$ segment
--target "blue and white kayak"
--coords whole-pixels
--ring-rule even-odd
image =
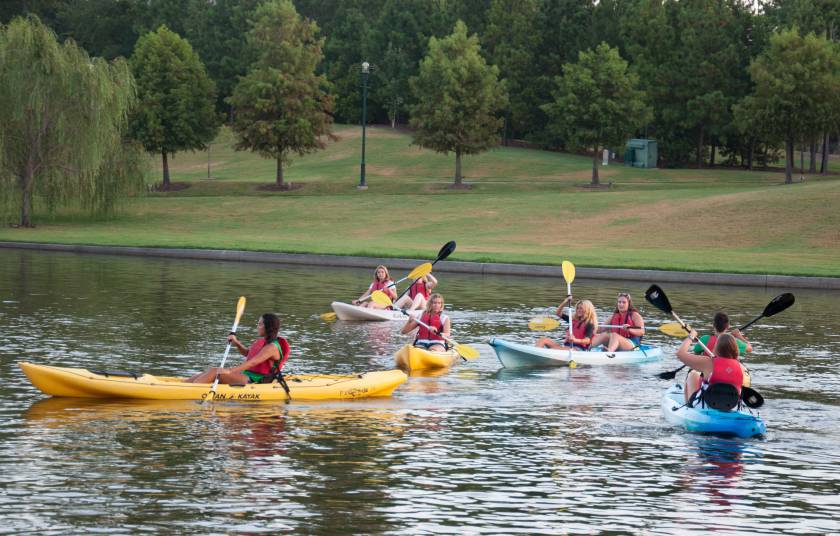
[[[535,346],[516,343],[493,337],[487,343],[494,349],[499,360],[505,368],[569,366],[571,362],[580,365],[634,364],[659,359],[662,353],[660,348],[642,344],[637,350],[611,352],[595,350],[586,351],[582,350],[564,350],[541,348]]]
[[[751,413],[748,409],[733,411],[720,411],[710,408],[685,406],[683,387],[679,384],[675,384],[665,391],[662,400],[662,411],[667,421],[672,424],[681,426],[690,432],[713,434],[746,438],[763,435],[766,431],[766,425],[759,415]]]

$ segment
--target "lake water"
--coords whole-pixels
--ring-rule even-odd
[[[187,375],[219,363],[239,295],[249,298],[239,335],[252,341],[259,314],[271,310],[281,314],[282,332],[293,344],[290,372],[344,373],[393,368],[393,353],[411,338],[398,334],[400,323],[325,323],[318,318],[334,299],[351,300],[365,288],[373,271],[32,252],[0,249],[0,418],[0,533],[79,534],[168,533],[191,534],[246,533],[645,533],[840,534],[840,378],[836,366],[840,304],[837,293],[799,290],[794,307],[746,331],[757,351],[748,357],[754,385],[768,400],[761,412],[769,431],[764,439],[736,440],[694,435],[668,426],[661,415],[660,396],[669,383],[654,376],[678,364],[672,354],[679,342],[651,329],[646,340],[666,347],[664,360],[637,366],[516,371],[503,369],[485,340],[494,335],[526,343],[541,335],[527,330],[528,319],[548,313],[565,293],[563,280],[438,274],[458,341],[479,347],[482,356],[438,376],[412,377],[389,398],[349,401],[236,404],[48,399],[28,383],[16,363],[23,360],[60,365]],[[707,327],[715,310],[726,310],[738,325],[755,317],[779,290],[664,285],[676,312],[688,321]],[[605,319],[619,290],[628,290],[651,326],[669,320],[643,300],[644,283],[574,281],[575,296],[592,299]]]

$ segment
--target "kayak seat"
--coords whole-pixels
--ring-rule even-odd
[[[697,401],[701,402],[706,407],[720,411],[731,411],[737,408],[740,402],[740,395],[735,385],[724,383],[716,383],[708,386],[704,389],[701,389]]]
[[[113,376],[118,377],[130,377],[134,379],[139,379],[140,374],[132,372],[124,371],[114,371],[98,370],[88,369],[91,373],[107,377]]]

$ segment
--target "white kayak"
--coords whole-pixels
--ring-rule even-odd
[[[348,321],[387,321],[406,320],[408,316],[397,310],[368,308],[337,301],[332,303],[331,306],[336,315],[339,320]],[[421,314],[421,311],[416,311],[417,315]]]
[[[580,350],[564,350],[541,348],[535,346],[516,343],[493,337],[488,343],[494,349],[499,360],[504,367],[508,368],[531,367],[567,366],[572,362],[578,365],[634,364],[659,359],[663,353],[660,348],[642,344],[637,350],[612,352],[593,350],[588,351]]]
[[[704,407],[689,407],[685,405],[685,399],[682,387],[677,383],[665,391],[661,404],[664,417],[671,424],[680,426],[690,432],[740,437],[745,438],[764,435],[766,431],[766,425],[759,415],[751,413],[748,409],[728,411],[721,411]]]

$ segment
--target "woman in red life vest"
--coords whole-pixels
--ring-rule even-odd
[[[412,316],[401,330],[403,334],[409,333],[415,329],[418,329],[414,345],[428,350],[441,352],[446,351],[446,343],[443,337],[450,337],[451,326],[449,317],[443,312],[445,307],[444,300],[441,294],[435,293],[429,297],[425,311],[418,319],[430,327],[428,328],[420,325]]]
[[[592,348],[604,344],[608,352],[613,352],[617,350],[626,351],[632,350],[639,346],[645,331],[643,318],[633,306],[631,296],[627,293],[619,293],[614,312],[606,325],[622,326],[618,328],[602,328],[603,332],[595,336],[591,343]]]
[[[567,335],[562,345],[547,337],[542,337],[536,342],[536,347],[568,350],[588,350],[597,329],[597,318],[594,306],[590,300],[582,300],[577,303],[575,309],[572,320],[572,329]],[[570,300],[570,296],[558,307],[558,315],[561,316],[563,306]]]
[[[261,383],[265,379],[271,380],[275,373],[281,370],[290,353],[290,346],[286,339],[278,336],[280,324],[279,318],[274,313],[266,313],[261,316],[257,326],[258,333],[261,338],[253,342],[250,347],[245,347],[233,334],[229,335],[228,340],[246,359],[242,364],[228,368],[211,368],[184,381],[193,383],[212,383],[218,373],[220,383],[231,384]]]
[[[738,360],[739,353],[737,339],[730,334],[722,334],[717,337],[714,349],[710,348],[716,357],[712,358],[707,355],[697,355],[692,352],[692,343],[696,340],[697,332],[692,330],[677,351],[677,358],[692,369],[687,376],[685,384],[685,398],[687,402],[692,394],[704,385],[710,385],[716,383],[728,383],[735,386],[739,394],[744,380],[744,372],[742,366]]]
[[[362,301],[370,296],[375,291],[379,290],[383,292],[393,300],[397,298],[394,282],[390,278],[388,270],[384,265],[379,265],[375,270],[373,280],[365,293],[351,304],[365,307],[379,309],[383,309],[388,307],[372,301]]]
[[[395,303],[395,307],[402,309],[408,306],[406,310],[410,313],[417,310],[426,310],[427,302],[432,290],[437,286],[438,282],[434,275],[429,274],[416,280],[409,289],[408,293],[403,296]]]
[[[699,340],[709,348],[714,348],[717,338],[724,333],[729,333],[736,338],[736,342],[738,346],[739,355],[743,356],[745,353],[752,352],[753,349],[750,343],[737,328],[729,332],[730,325],[729,318],[727,314],[723,312],[719,312],[714,315],[713,324],[714,334],[701,336]],[[704,353],[701,346],[698,342],[693,349],[693,353],[700,354]]]

